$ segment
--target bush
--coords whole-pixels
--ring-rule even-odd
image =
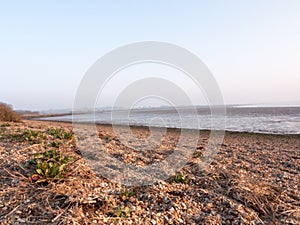
[[[0,121],[11,122],[20,122],[21,120],[21,116],[17,113],[14,111],[13,111],[12,107],[4,103],[0,103]]]

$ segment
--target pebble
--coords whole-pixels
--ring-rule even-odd
[[[152,218],[151,223],[152,225],[156,225],[157,224],[155,220],[153,219]]]

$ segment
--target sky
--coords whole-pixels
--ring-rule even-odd
[[[118,47],[135,42],[148,41],[162,41],[180,46],[196,54],[207,66],[218,83],[226,104],[300,104],[300,12],[300,0],[256,0],[248,1],[244,0],[178,1],[174,0],[154,1],[139,0],[133,1],[86,1],[66,0],[62,1],[48,0],[7,1],[1,0],[0,8],[0,102],[10,103],[16,109],[41,110],[71,108],[80,81],[93,63],[105,54]],[[110,96],[120,87],[111,83],[105,97],[109,103]]]

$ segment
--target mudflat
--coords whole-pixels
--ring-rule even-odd
[[[226,132],[222,146],[210,164],[204,169],[200,166],[206,151],[210,131],[201,131],[196,149],[188,163],[173,176],[166,180],[150,186],[136,187],[127,187],[123,185],[114,183],[104,177],[97,175],[87,163],[77,146],[76,138],[72,131],[72,124],[68,123],[25,120],[23,123],[0,123],[0,224],[7,224],[300,224],[300,135],[273,135],[246,133]],[[98,125],[98,136],[102,141],[107,152],[122,162],[139,166],[145,166],[164,159],[171,153],[176,145],[180,131],[175,129],[170,129],[160,145],[153,150],[137,151],[124,145],[109,125]],[[59,176],[47,176],[45,171],[37,171],[37,155],[49,150],[54,151],[71,159],[64,163],[64,168]],[[142,127],[132,127],[132,132],[138,137],[142,139],[149,135],[149,129]],[[47,164],[53,159],[48,159]]]

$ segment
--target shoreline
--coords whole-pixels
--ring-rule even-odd
[[[274,133],[255,132],[243,131],[236,131],[224,130],[226,131],[220,130],[214,130],[214,132],[223,132],[226,134],[239,134],[258,135],[265,135],[278,136],[282,136],[300,138],[300,134],[294,134]],[[162,127],[153,126],[139,125],[130,125],[130,127],[133,127],[146,129],[150,127],[153,128],[158,128],[172,130],[181,130],[182,128]],[[74,122],[70,121],[50,120],[46,120],[35,118],[31,118],[33,119],[27,119],[25,120],[31,121],[50,122],[60,123],[71,124]],[[203,129],[193,129],[183,128],[186,130],[196,130],[200,132],[211,132],[211,130]],[[94,124],[98,126],[112,126],[112,124],[106,123],[96,123]],[[92,125],[95,123],[90,122],[80,122],[78,124],[88,125]],[[121,127],[126,125],[115,125]]]
[[[207,167],[202,168],[201,163],[205,154],[210,131],[200,131],[199,139],[194,154],[185,166],[168,179],[151,186],[129,187],[112,182],[96,173],[81,155],[73,139],[63,139],[48,132],[57,131],[72,132],[72,124],[65,122],[55,122],[31,120],[24,120],[24,123],[3,123],[0,129],[0,223],[15,224],[40,224],[41,220],[48,224],[70,223],[85,224],[142,224],[150,225],[157,224],[285,224],[297,224],[300,220],[300,153],[299,149],[300,140],[299,136],[227,132],[220,149]],[[113,132],[111,125],[97,125],[99,137],[102,141],[107,153],[124,163],[142,167],[164,160],[171,153],[178,140],[178,129],[170,129],[165,138],[159,145],[152,149],[152,145],[147,144],[145,149],[136,149],[125,146]],[[42,179],[35,182],[31,180],[32,171],[27,169],[26,164],[35,154],[45,149],[54,149],[68,156],[72,157],[77,160],[68,166],[68,172],[63,179]],[[150,131],[144,127],[132,127],[132,132],[141,140],[147,139]],[[36,138],[24,139],[22,135],[29,133],[37,134]]]

